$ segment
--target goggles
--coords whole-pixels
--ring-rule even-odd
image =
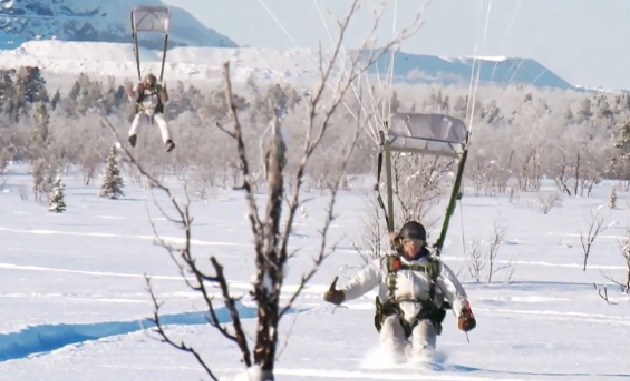
[[[413,242],[418,246],[423,246],[425,243],[425,241],[421,239],[410,238],[406,238],[402,240],[402,244],[405,245],[406,245],[409,243]]]

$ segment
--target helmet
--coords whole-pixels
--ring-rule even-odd
[[[416,221],[409,221],[404,224],[399,233],[399,237],[402,239],[416,239],[426,241],[426,231],[423,225]]]
[[[157,81],[157,79],[155,75],[150,73],[146,75],[144,79],[145,83],[150,83],[151,85],[155,85]]]

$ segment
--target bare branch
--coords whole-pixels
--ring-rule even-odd
[[[495,221],[493,229],[493,235],[492,239],[490,243],[489,254],[488,258],[489,262],[488,283],[492,283],[492,278],[494,274],[504,268],[507,268],[507,266],[495,268],[496,259],[499,248],[503,241],[505,234],[505,229],[499,221]]]
[[[292,306],[306,285],[317,272],[321,264],[327,258],[336,250],[336,243],[330,251],[326,251],[328,229],[335,218],[334,209],[338,192],[342,177],[346,173],[347,165],[356,145],[360,132],[360,120],[357,120],[358,125],[352,138],[345,150],[345,155],[341,163],[341,167],[336,177],[331,185],[331,194],[323,227],[319,234],[321,238],[319,251],[313,260],[312,268],[307,273],[302,275],[300,284],[287,303],[281,310],[279,316],[282,317]],[[283,241],[283,249],[280,253],[286,253]],[[289,219],[294,218],[290,211]],[[285,237],[285,240],[288,244],[288,237]],[[292,209],[294,214],[296,209]]]
[[[585,271],[587,266],[588,260],[594,240],[604,231],[609,227],[605,226],[603,217],[600,216],[600,211],[598,210],[594,215],[591,210],[591,218],[588,224],[589,229],[587,235],[580,231],[580,236],[581,244],[583,252],[583,271]]]
[[[215,121],[215,126],[221,131],[228,135],[229,136],[234,139],[238,139],[236,133],[229,131],[223,127],[221,123],[217,121],[216,123]]]
[[[240,319],[240,315],[236,306],[236,299],[231,296],[227,287],[227,282],[224,276],[222,267],[213,256],[211,259],[216,275],[212,276],[206,274],[199,268],[193,255],[191,246],[192,236],[191,229],[193,220],[190,213],[190,201],[186,194],[186,202],[182,205],[176,200],[171,190],[158,180],[152,177],[138,162],[131,152],[123,146],[124,151],[133,165],[137,168],[139,172],[153,182],[155,187],[166,193],[171,203],[179,216],[179,218],[169,218],[170,221],[175,222],[182,226],[185,238],[184,247],[178,250],[159,237],[154,224],[151,222],[156,242],[167,251],[179,270],[187,285],[192,289],[201,293],[208,309],[210,324],[214,327],[226,338],[237,343],[242,353],[244,363],[248,367],[252,365],[251,356]],[[206,283],[219,283],[225,306],[230,313],[235,334],[231,334],[226,327],[222,325],[216,313],[212,296],[207,287]],[[204,368],[209,371],[198,352],[184,344],[177,344],[167,338],[159,323],[159,305],[151,287],[150,281],[147,277],[147,282],[154,304],[154,320],[158,329],[158,333],[170,344],[177,348],[193,354]],[[159,209],[165,217],[169,217],[165,211],[154,198]],[[186,273],[190,274],[194,277],[196,284],[187,278]],[[105,119],[107,125],[115,132],[114,127]],[[175,252],[179,252],[181,261],[176,257]]]
[[[217,275],[216,277],[220,286],[223,298],[224,298],[226,307],[230,313],[232,320],[233,327],[237,335],[232,336],[237,343],[242,353],[244,363],[246,367],[251,367],[252,363],[249,347],[242,325],[239,312],[236,306],[235,299],[231,297],[227,284],[227,281],[224,275],[222,265],[217,261],[215,257],[211,257],[211,261]]]
[[[600,288],[599,286],[598,288],[594,282],[593,285],[594,289],[598,291],[598,295],[609,304],[616,304],[612,302],[609,299],[607,288],[607,287],[608,286],[604,285]]]
[[[263,227],[258,212],[258,210],[252,188],[249,167],[249,162],[246,155],[242,129],[238,115],[236,105],[234,104],[232,86],[230,75],[230,66],[229,61],[224,63],[224,78],[226,85],[226,96],[229,109],[231,113],[234,126],[234,137],[237,141],[237,149],[243,175],[243,188],[246,193],[246,198],[248,205],[248,214],[254,233],[255,249],[257,253],[261,252],[263,244],[261,234]]]
[[[160,315],[159,311],[162,305],[157,300],[155,293],[153,289],[151,279],[145,275],[145,280],[147,285],[147,289],[151,297],[154,308],[153,318],[150,319],[155,325],[154,331],[158,334],[162,341],[179,350],[192,354],[200,365],[213,380],[218,381],[218,379],[214,374],[210,368],[205,362],[200,354],[193,348],[186,345],[184,341],[177,343],[169,337],[165,331],[160,319]]]
[[[485,268],[485,263],[483,259],[483,253],[479,246],[479,242],[477,240],[473,240],[471,250],[469,251],[470,255],[470,259],[467,261],[467,267],[469,272],[476,282],[480,282],[482,270]]]

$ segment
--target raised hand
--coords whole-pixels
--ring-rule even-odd
[[[328,302],[332,303],[336,305],[340,305],[345,299],[345,294],[343,290],[340,290],[336,289],[336,285],[338,280],[337,276],[332,282],[328,291],[325,292],[324,296],[324,300]]]

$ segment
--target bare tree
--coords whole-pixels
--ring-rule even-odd
[[[630,230],[626,230],[626,237],[619,242],[620,252],[626,263],[627,269],[627,274],[625,284],[622,288],[626,293],[630,293]]]
[[[363,220],[364,222],[364,227],[362,237],[362,250],[357,249],[363,265],[367,265],[374,260],[381,257],[381,240],[384,234],[387,230],[381,217],[379,211],[381,210],[377,202],[369,200],[366,216]]]
[[[612,185],[609,197],[609,208],[612,209],[616,209],[617,207],[618,194],[616,185]]]
[[[336,244],[328,245],[328,230],[335,217],[334,209],[340,184],[355,146],[364,121],[359,115],[352,135],[341,150],[334,178],[329,179],[328,187],[330,195],[320,231],[320,244],[312,261],[312,266],[303,273],[297,287],[282,305],[280,298],[288,261],[297,254],[289,246],[295,218],[301,204],[301,190],[307,165],[311,161],[327,135],[331,134],[331,121],[343,102],[344,96],[356,82],[357,78],[383,54],[417,31],[421,24],[418,19],[408,28],[403,30],[379,49],[359,49],[363,53],[350,55],[340,66],[342,42],[349,24],[359,5],[359,0],[354,0],[348,15],[339,22],[340,34],[330,57],[326,59],[320,53],[319,72],[322,80],[311,93],[307,102],[306,131],[300,146],[301,151],[292,174],[292,188],[288,193],[285,189],[285,160],[284,139],[279,119],[274,120],[266,156],[266,182],[267,196],[263,212],[254,194],[254,177],[250,169],[255,167],[247,155],[247,147],[232,86],[229,63],[224,63],[225,97],[231,129],[217,121],[216,126],[235,141],[242,184],[239,189],[243,190],[254,240],[253,249],[256,271],[251,294],[257,305],[257,322],[254,342],[250,343],[241,323],[241,316],[237,305],[238,299],[230,293],[222,265],[214,257],[210,257],[213,273],[204,271],[191,251],[191,233],[192,217],[189,210],[189,202],[180,203],[162,182],[141,166],[125,148],[127,154],[142,174],[168,195],[176,214],[171,220],[182,226],[185,236],[184,247],[176,248],[161,240],[161,245],[168,250],[190,288],[201,294],[208,310],[210,324],[240,348],[243,363],[247,368],[260,367],[260,380],[272,380],[279,339],[279,322],[290,310],[304,288],[316,273],[323,261],[335,251]],[[160,304],[149,279],[147,283],[154,303],[155,330],[161,339],[173,347],[191,353],[212,379],[217,377],[198,351],[182,341],[174,341],[164,329],[159,315]],[[217,284],[220,289],[222,302],[231,315],[231,330],[221,324],[217,317],[215,297],[209,289]],[[282,208],[286,197],[287,209]]]
[[[437,221],[428,221],[427,216],[432,207],[438,203],[444,191],[447,174],[454,164],[453,160],[449,158],[445,159],[438,157],[422,157],[418,155],[407,155],[396,153],[393,158],[393,192],[396,203],[395,207],[400,210],[398,222],[403,223],[410,220],[422,221],[425,226],[432,227]]]
[[[507,263],[500,265],[497,259],[499,249],[503,242],[505,235],[505,228],[497,219],[494,223],[492,236],[490,240],[486,242],[487,246],[486,250],[483,249],[481,243],[477,240],[473,240],[471,249],[469,254],[470,256],[467,260],[467,268],[472,277],[479,283],[487,266],[486,277],[486,282],[491,283],[495,274],[503,270],[510,270],[506,280],[509,282],[514,272],[516,263],[513,261],[508,261]]]
[[[614,283],[617,284],[622,292],[630,293],[630,230],[626,230],[626,237],[619,241],[620,253],[626,263],[627,268],[627,272],[626,279],[622,282],[616,280],[611,277],[603,272],[601,272],[602,276]]]
[[[594,215],[591,210],[591,218],[588,222],[588,232],[586,233],[580,232],[581,245],[583,252],[583,271],[585,271],[587,266],[589,256],[592,248],[592,244],[599,235],[609,227],[604,226],[604,218],[600,214],[600,209]]]
[[[616,304],[609,299],[608,291],[608,287],[605,285],[601,285],[603,286],[599,287],[594,283],[593,282],[593,286],[595,290],[597,290],[599,296],[605,301],[609,304]]]
[[[493,232],[491,240],[489,244],[488,257],[488,261],[489,265],[487,281],[488,283],[492,282],[493,275],[499,271],[508,267],[509,266],[499,266],[496,262],[496,260],[499,248],[503,241],[505,234],[505,228],[499,221],[495,221],[493,228]]]
[[[584,196],[589,197],[593,186],[601,181],[601,167],[607,165],[601,155],[605,153],[601,147],[605,147],[610,137],[600,133],[606,129],[601,125],[605,123],[596,120],[592,120],[577,124],[567,125],[566,132],[557,137],[549,139],[548,145],[560,150],[561,158],[557,158],[560,163],[552,163],[551,171],[555,173],[555,181],[558,188],[570,196]]]
[[[469,272],[473,278],[476,282],[480,282],[482,276],[482,272],[485,267],[484,255],[482,250],[481,250],[479,241],[473,240],[471,249],[469,252],[470,257],[467,261],[467,268]]]
[[[50,149],[52,137],[50,133],[50,115],[46,103],[38,103],[34,105],[32,141],[29,148],[31,160],[33,184],[32,188],[35,194],[36,200],[41,200],[43,196],[52,190],[53,182],[58,169],[58,160]]]
[[[540,206],[540,210],[545,214],[552,210],[556,206],[561,205],[562,201],[562,194],[557,191],[550,192],[540,192],[538,195]]]

